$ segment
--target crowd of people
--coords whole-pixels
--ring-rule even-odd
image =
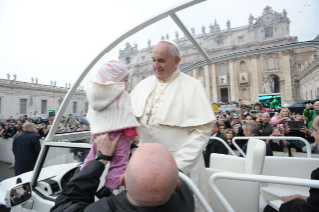
[[[265,139],[267,149],[266,156],[272,156],[274,151],[279,152],[288,152],[291,157],[292,152],[306,152],[307,150],[304,142],[297,140],[281,139],[281,137],[294,136],[300,137],[306,139],[310,144],[312,153],[319,153],[316,140],[311,135],[311,128],[313,120],[319,113],[319,100],[313,104],[307,104],[304,111],[304,115],[294,114],[287,108],[278,108],[280,109],[272,112],[265,112],[260,102],[257,102],[251,106],[248,106],[238,102],[239,109],[237,113],[225,110],[215,112],[217,123],[212,124],[211,135],[222,139],[229,145],[231,149],[236,150],[236,148],[232,142],[232,138],[237,137],[267,136],[278,137],[278,139]],[[216,139],[210,139],[204,152],[205,161],[206,167],[209,167],[209,157],[210,153],[228,154],[228,150],[225,145]],[[289,122],[293,122],[298,121],[303,123],[299,131],[291,130]],[[235,140],[239,147],[245,152],[247,146],[246,144],[248,140],[243,138],[243,139]],[[310,110],[312,105],[314,110]],[[248,112],[244,112],[244,108]]]
[[[9,138],[13,138],[23,133],[23,127],[25,123],[33,123],[34,129],[34,134],[38,136],[39,139],[45,139],[49,132],[54,121],[54,117],[49,118],[46,120],[44,120],[40,117],[30,118],[25,115],[20,117],[19,119],[3,119],[0,123],[0,137],[5,139]],[[68,117],[63,116],[55,133],[64,133],[80,131],[85,131],[90,130],[90,126],[86,119],[86,115],[82,116],[73,117],[73,115],[69,113]]]

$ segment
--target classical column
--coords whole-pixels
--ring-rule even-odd
[[[283,66],[284,80],[284,87],[285,93],[284,98],[285,103],[290,104],[294,103],[292,89],[293,84],[292,83],[291,71],[290,60],[290,56],[289,51],[282,51],[283,57],[282,55],[283,61]]]
[[[251,69],[250,87],[251,97],[251,102],[259,101],[258,100],[259,89],[258,72],[258,55],[254,55],[250,57]]]
[[[210,100],[211,101],[212,99],[211,98],[210,85],[211,87],[210,80],[210,73],[209,68],[210,70],[210,65],[207,65],[203,67],[204,71],[203,69],[204,73],[204,81],[205,89]]]
[[[212,102],[218,102],[218,93],[217,86],[216,75],[217,77],[216,72],[216,64],[214,63],[212,64],[211,65],[212,81]]]
[[[234,60],[229,60],[228,63],[229,68],[230,82],[230,101],[237,101],[236,96],[236,91],[238,88],[236,85],[236,79],[234,67]]]

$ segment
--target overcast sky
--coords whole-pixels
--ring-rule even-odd
[[[0,0],[0,79],[6,79],[8,71],[12,75],[17,73],[17,80],[31,82],[31,77],[38,78],[40,84],[50,84],[50,80],[57,81],[58,86],[64,87],[66,82],[73,84],[79,75],[94,58],[112,41],[124,32],[143,20],[182,1],[183,0],[118,0],[114,1],[108,0],[57,0],[53,1],[37,0]],[[208,25],[216,19],[222,30],[226,28],[226,21],[230,19],[232,28],[247,25],[249,14],[252,14],[255,18],[261,15],[265,6],[270,5],[274,11],[281,12],[285,8],[291,21],[290,28],[290,36],[297,36],[300,42],[314,39],[319,33],[319,0],[292,1],[288,0],[249,1],[245,0],[225,0],[221,1],[209,0],[177,13],[188,28],[195,27],[197,35],[200,31],[203,24],[208,32]],[[178,30],[181,37],[181,32],[169,17],[159,22],[143,30],[124,41],[112,51],[103,57],[88,75],[82,84],[86,85],[87,81],[94,80],[96,71],[103,62],[108,60],[117,59],[120,48],[124,49],[126,42],[137,43],[139,48],[146,48],[147,40],[151,39],[152,45],[159,41],[161,36],[169,32],[170,38],[175,38],[174,32]]]

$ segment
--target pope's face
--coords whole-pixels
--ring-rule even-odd
[[[173,57],[170,52],[170,47],[171,49],[172,44],[168,43],[158,43],[154,48],[152,54],[153,65],[154,73],[157,78],[157,79],[162,81],[167,79],[170,75],[171,76],[176,69],[180,61],[180,57]]]

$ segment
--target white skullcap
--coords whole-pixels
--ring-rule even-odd
[[[178,48],[178,47],[177,43],[171,40],[163,40],[158,43],[165,42],[170,43],[171,44],[177,48]]]

